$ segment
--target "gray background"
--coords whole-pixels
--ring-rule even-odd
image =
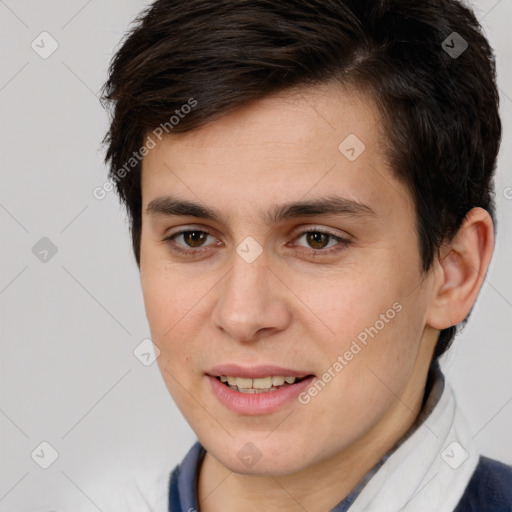
[[[94,198],[91,191],[104,183],[106,174],[100,142],[107,127],[107,117],[97,98],[112,53],[131,20],[148,2],[133,0],[85,1],[0,0],[1,66],[0,70],[1,152],[0,218],[2,245],[0,256],[1,385],[0,390],[0,512],[49,510],[61,506],[66,496],[97,511],[101,506],[101,494],[123,471],[174,467],[196,439],[169,397],[155,363],[145,367],[132,352],[149,335],[136,266],[132,257],[125,215],[112,192],[102,202]],[[512,18],[512,0],[486,0],[473,3],[497,55],[504,135],[496,182],[499,217],[498,241],[490,270],[470,322],[442,364],[482,452],[512,464],[512,380],[511,376],[512,258],[512,125],[512,47],[509,25]],[[49,32],[60,47],[44,60],[30,46],[43,30]],[[30,457],[34,449],[44,463],[50,452],[36,448],[45,440],[58,452],[58,459],[45,471]],[[46,262],[40,261],[31,248],[45,236],[57,247],[57,254],[48,253]]]

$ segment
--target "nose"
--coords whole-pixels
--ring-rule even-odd
[[[217,299],[212,312],[212,319],[214,326],[236,341],[247,343],[254,342],[272,333],[285,330],[291,319],[291,311],[286,296],[286,288],[276,277],[267,264],[267,260],[263,254],[254,262],[248,263],[235,253],[232,267],[217,289]]]

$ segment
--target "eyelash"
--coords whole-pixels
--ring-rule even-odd
[[[334,254],[346,249],[352,242],[351,240],[320,229],[310,229],[298,233],[294,240],[298,239],[305,235],[313,233],[319,233],[327,236],[339,242],[337,245],[327,249],[313,249],[309,250],[305,247],[299,246],[313,256],[318,255],[329,255]],[[187,249],[175,244],[175,239],[181,235],[194,232],[198,233],[202,233],[213,236],[208,231],[196,229],[187,229],[175,233],[164,239],[172,250],[183,255],[196,255],[205,251],[204,247],[197,249]]]

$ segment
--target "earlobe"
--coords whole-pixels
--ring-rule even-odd
[[[436,274],[435,287],[427,320],[427,324],[437,329],[441,330],[462,322],[470,312],[477,298],[487,272],[494,248],[494,228],[492,220],[488,212],[480,207],[472,209],[467,215],[461,227],[453,239],[441,249],[441,256],[436,263]]]

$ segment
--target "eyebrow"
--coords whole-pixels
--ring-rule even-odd
[[[337,196],[327,196],[306,201],[292,202],[276,205],[264,215],[263,221],[268,224],[276,224],[283,221],[301,217],[309,217],[323,215],[358,216],[365,217],[376,217],[375,211],[368,206],[360,202]],[[214,221],[226,225],[228,220],[219,210],[197,203],[168,196],[163,196],[150,201],[146,209],[147,214],[159,216],[189,216]]]
[[[311,217],[321,215],[338,215],[372,217],[378,216],[368,205],[347,198],[336,196],[329,196],[305,201],[293,202],[275,205],[270,211],[265,214],[263,219],[266,224],[276,224],[283,221],[303,217]],[[229,220],[218,210],[198,203],[169,196],[166,196],[151,200],[146,209],[147,214],[167,217],[182,216],[194,217],[209,220],[223,224],[227,224]]]

